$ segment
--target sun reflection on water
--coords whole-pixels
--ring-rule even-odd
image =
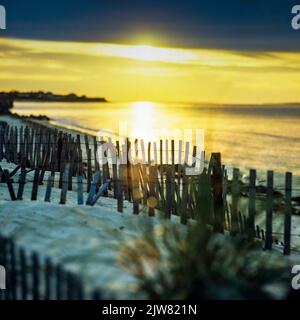
[[[143,139],[146,141],[152,141],[156,139],[155,130],[155,118],[156,112],[154,103],[149,101],[141,101],[132,103],[132,128],[129,128],[131,137],[138,137]]]

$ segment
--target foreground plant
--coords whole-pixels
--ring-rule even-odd
[[[287,292],[280,284],[288,284],[288,276],[284,271],[288,270],[282,260],[279,262],[278,256],[262,251],[260,243],[250,242],[240,238],[235,238],[221,234],[213,233],[206,228],[196,225],[183,228],[169,224],[154,226],[146,232],[145,239],[126,244],[120,256],[120,263],[137,277],[140,291],[144,293],[148,299],[260,299],[283,298]]]

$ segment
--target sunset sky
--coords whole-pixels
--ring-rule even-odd
[[[111,100],[145,100],[168,101],[224,103],[238,103],[295,102],[300,101],[300,33],[291,29],[291,8],[297,1],[278,0],[272,1],[247,1],[230,0],[220,4],[213,1],[188,0],[184,1],[157,1],[113,0],[42,1],[1,0],[7,11],[7,31],[0,31],[0,90],[49,90],[61,93],[72,92],[94,96],[104,96]]]

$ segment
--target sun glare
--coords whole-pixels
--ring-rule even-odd
[[[139,45],[141,46],[137,46],[135,51],[136,53],[136,58],[140,60],[150,61],[153,59],[161,59],[163,55],[163,52],[160,50],[156,50],[159,49],[148,45]]]
[[[155,108],[154,103],[147,101],[142,101],[138,102],[132,103],[132,120],[133,118],[132,137],[138,137],[145,140],[145,142],[155,140],[154,129],[154,120]]]

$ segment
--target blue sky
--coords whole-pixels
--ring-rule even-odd
[[[173,0],[80,0],[0,0],[1,5],[5,5],[7,12],[7,31],[1,32],[0,36],[4,36],[31,39],[77,41],[90,41],[120,43],[134,43],[145,40],[157,45],[196,48],[212,48],[238,50],[271,51],[300,51],[300,33],[291,29],[291,8],[300,1],[294,0],[229,0],[225,1],[201,0],[187,0],[183,1]]]

